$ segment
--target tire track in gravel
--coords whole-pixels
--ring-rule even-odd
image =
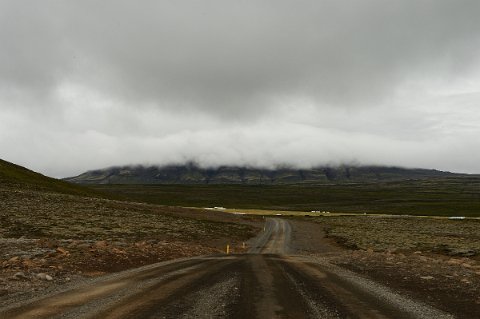
[[[74,289],[33,301],[0,310],[0,318],[172,318],[326,318],[330,319],[349,318],[391,318],[400,319],[421,318],[450,319],[455,317],[422,303],[398,294],[386,287],[341,268],[330,264],[320,258],[305,256],[285,255],[290,251],[291,227],[288,221],[275,218],[266,220],[265,230],[255,239],[249,254],[207,256],[156,264],[107,277]]]

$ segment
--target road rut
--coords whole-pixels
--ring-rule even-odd
[[[0,309],[0,318],[212,318],[421,318],[455,318],[449,314],[399,294],[386,287],[318,258],[290,255],[291,226],[287,220],[276,218],[266,219],[265,230],[256,238],[248,254],[205,256],[156,264],[109,276],[80,287],[21,304]]]

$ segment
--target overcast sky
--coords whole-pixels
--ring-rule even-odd
[[[72,176],[91,169],[130,164],[168,164],[195,161],[204,166],[245,165],[268,167],[287,165],[302,167],[342,164],[372,164],[430,168],[480,174],[480,1],[450,0],[340,0],[172,1],[47,1],[0,0],[0,157],[54,177]]]

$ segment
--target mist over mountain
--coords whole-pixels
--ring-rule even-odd
[[[297,167],[310,167],[354,163],[408,167],[424,167],[457,172],[480,173],[480,110],[480,1],[466,0],[451,1],[379,0],[345,1],[319,0],[291,1],[141,1],[25,1],[5,0],[0,2],[0,146],[2,158],[52,177],[74,176],[92,168],[134,164],[165,165],[193,160],[203,166],[251,166],[272,167],[285,164]]]
[[[274,169],[234,166],[221,166],[214,168],[203,168],[195,164],[190,163],[183,165],[153,166],[123,166],[89,171],[75,177],[65,178],[69,182],[89,184],[283,184],[306,183],[335,183],[388,181],[456,176],[463,175],[428,169],[409,169],[397,167],[377,166],[347,166],[329,167],[325,166],[309,169],[301,169],[285,167],[281,167]]]

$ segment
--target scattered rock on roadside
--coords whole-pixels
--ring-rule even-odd
[[[36,276],[36,278],[41,279],[39,280],[51,281],[54,279],[49,275],[45,273],[38,273]]]
[[[97,248],[106,248],[108,245],[109,244],[105,241],[98,241],[93,245]]]
[[[448,253],[449,255],[454,256],[471,257],[476,255],[477,253],[475,250],[471,249],[450,249],[450,250]]]
[[[29,279],[25,274],[24,272],[18,272],[13,275],[12,279],[17,280],[27,280]]]
[[[22,264],[23,266],[29,268],[27,267],[32,267],[34,266],[34,262],[30,259],[26,259],[22,261]]]
[[[78,244],[76,247],[80,249],[89,249],[91,246],[91,244],[87,243],[80,243],[82,244]]]
[[[58,247],[56,250],[56,252],[61,254],[64,255],[69,255],[69,251],[68,251],[61,247]]]
[[[6,262],[9,264],[14,264],[20,261],[20,258],[17,256],[15,256],[11,258]]]

